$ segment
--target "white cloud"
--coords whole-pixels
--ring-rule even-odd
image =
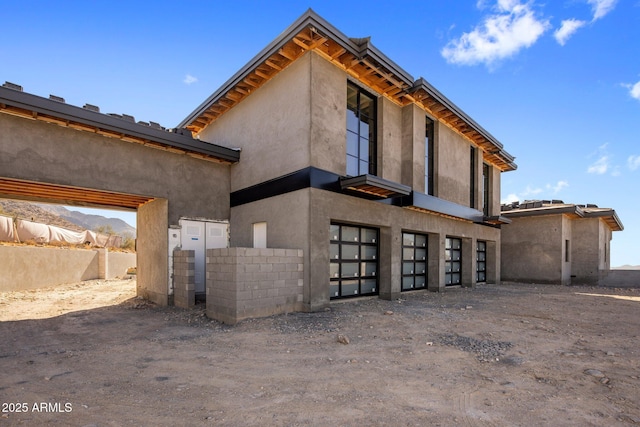
[[[519,197],[515,194],[511,193],[512,194],[507,195],[505,199],[501,200],[501,204],[509,204],[513,202],[519,201]]]
[[[591,5],[593,12],[593,22],[603,17],[609,13],[615,6],[618,0],[586,0]]]
[[[564,188],[568,187],[569,183],[564,180],[560,180],[562,181],[558,181],[555,185],[547,184],[547,189],[552,190],[553,194],[557,194],[558,193]]]
[[[543,192],[543,188],[532,188],[532,187],[528,185],[525,190],[520,194],[523,198],[537,195]]]
[[[586,22],[581,20],[573,19],[563,20],[559,29],[554,32],[554,36],[556,40],[560,45],[564,46],[566,42],[578,29],[586,24]]]
[[[633,170],[637,170],[640,166],[640,155],[632,155],[628,158],[627,162],[629,169],[633,171]]]
[[[195,77],[189,74],[187,74],[184,79],[183,82],[188,85],[190,85],[198,81],[199,80]]]
[[[639,81],[633,85],[628,85],[628,86],[630,90],[630,95],[634,98],[638,100],[640,100],[640,81]]]
[[[538,39],[549,27],[549,20],[539,20],[531,8],[531,2],[520,3],[520,0],[498,0],[494,10],[494,14],[487,16],[484,21],[470,32],[464,34],[458,39],[450,41],[441,51],[441,55],[450,63],[469,65],[484,63],[491,66],[495,61],[512,56],[521,50],[534,44]],[[482,7],[485,2],[479,1],[477,5]]]
[[[601,175],[606,173],[609,167],[609,155],[602,155],[598,160],[588,167],[587,172],[596,174]]]

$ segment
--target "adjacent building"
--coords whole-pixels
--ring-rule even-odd
[[[563,203],[559,200],[535,200],[502,205],[502,215],[511,220],[510,224],[502,228],[502,255],[501,264],[502,280],[510,281],[536,283],[600,285],[610,271],[610,244],[613,232],[623,230],[623,226],[615,211],[610,208],[601,208],[592,204],[583,205]]]

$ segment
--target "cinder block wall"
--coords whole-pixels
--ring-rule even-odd
[[[303,311],[303,250],[297,249],[220,248],[206,250],[206,268],[207,272],[206,287],[207,298],[206,311],[208,317],[230,324],[235,324],[243,319],[261,317],[289,312]]]
[[[176,249],[173,253],[173,273],[174,295],[174,304],[179,307],[184,308],[189,308],[195,305],[195,250],[182,250]]]

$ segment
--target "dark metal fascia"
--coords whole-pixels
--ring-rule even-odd
[[[260,64],[275,53],[304,29],[308,27],[338,43],[349,52],[360,59],[365,55],[369,55],[378,62],[406,80],[410,86],[414,79],[405,71],[388,58],[368,42],[362,45],[358,45],[311,9],[310,8],[259,53],[254,57],[184,119],[177,127],[185,127],[189,125],[232,88],[243,80]]]
[[[186,136],[139,124],[115,117],[27,93],[0,87],[0,102],[17,108],[42,114],[130,136],[144,139],[164,145],[214,157],[232,162],[238,162],[240,157],[239,151],[198,140]]]
[[[392,204],[403,207],[414,207],[470,221],[476,223],[484,223],[484,216],[481,211],[451,202],[437,197],[414,191],[410,195],[395,199]]]

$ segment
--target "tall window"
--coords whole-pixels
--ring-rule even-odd
[[[489,210],[490,202],[490,166],[483,162],[483,189],[482,187],[483,195],[483,211],[485,216],[489,216],[490,208]]]
[[[476,208],[475,192],[476,182],[476,151],[475,147],[471,146],[470,149],[470,208]]]
[[[434,195],[434,121],[427,117],[426,119],[425,140],[425,192],[429,195]]]
[[[348,82],[347,89],[347,176],[357,176],[365,174],[376,175],[377,171],[376,159],[377,155],[376,132],[376,98],[352,83]]]

